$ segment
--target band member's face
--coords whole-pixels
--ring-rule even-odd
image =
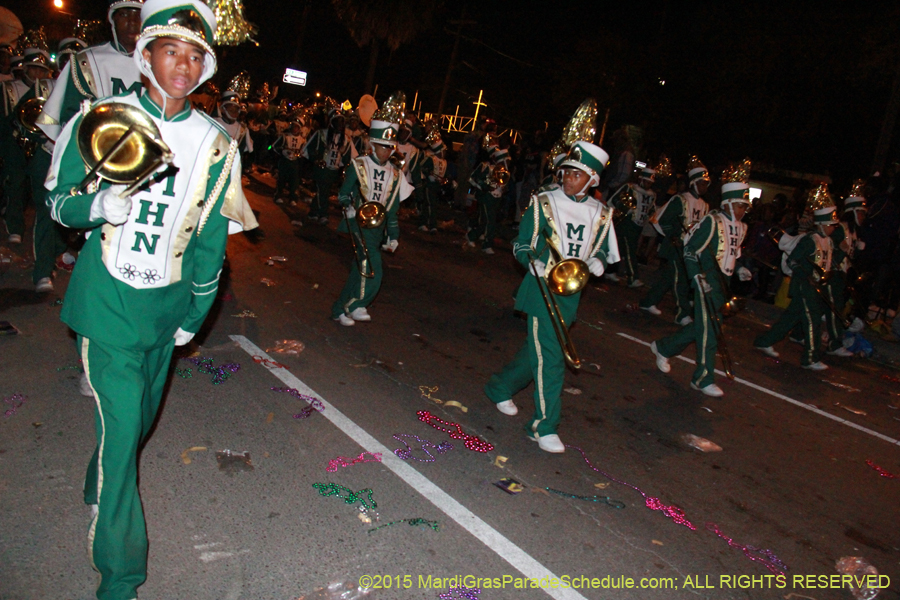
[[[854,210],[854,214],[856,221],[857,226],[862,226],[865,221],[867,212],[863,210]]]
[[[821,234],[825,237],[830,237],[834,232],[836,226],[833,224],[829,224],[827,225],[821,225],[820,230]]]
[[[162,37],[156,40],[142,51],[145,59],[149,60],[154,75],[158,83],[170,97],[178,99],[185,98],[198,84],[203,71],[205,58],[205,51],[197,45],[173,38]]]
[[[746,213],[748,209],[749,205],[744,203],[733,203],[731,207],[736,221],[740,221]]]
[[[563,169],[563,190],[566,195],[574,196],[583,193],[585,187],[590,180],[590,175],[584,171],[573,168]]]
[[[33,82],[39,79],[50,78],[50,70],[45,67],[37,65],[29,65],[24,68],[26,78]]]
[[[141,23],[140,10],[136,8],[128,7],[118,9],[113,13],[112,18],[117,40],[123,47],[126,51],[130,53],[134,51],[141,29]]]
[[[226,103],[222,105],[222,111],[225,116],[233,121],[237,119],[240,111],[239,106],[233,103]]]
[[[639,181],[640,186],[644,189],[646,190],[650,190],[652,186],[653,182],[653,181],[645,178],[641,178]]]
[[[388,161],[394,150],[394,146],[391,146],[373,143],[372,145],[373,151],[379,163],[383,165]]]
[[[706,194],[708,190],[709,186],[709,182],[705,180],[701,179],[696,182],[693,186],[696,190],[698,196],[702,196]]]

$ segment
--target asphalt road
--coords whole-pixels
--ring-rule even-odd
[[[502,416],[481,393],[487,378],[513,356],[524,339],[524,323],[512,314],[512,296],[522,276],[506,245],[493,257],[459,248],[462,236],[452,225],[434,235],[415,231],[414,220],[404,220],[399,251],[387,257],[384,285],[370,311],[373,322],[344,328],[328,318],[353,256],[347,238],[336,234],[337,211],[329,225],[292,225],[307,209],[274,206],[267,177],[248,184],[248,198],[258,211],[264,239],[232,236],[228,252],[229,270],[214,311],[194,348],[217,365],[239,363],[240,369],[218,386],[184,359],[174,364],[172,379],[155,432],[141,455],[141,490],[149,528],[149,580],[140,590],[141,599],[308,599],[316,588],[349,581],[354,588],[365,574],[382,587],[359,596],[374,599],[425,599],[447,593],[454,580],[467,585],[482,577],[480,599],[852,599],[828,577],[841,556],[862,556],[891,580],[879,598],[900,598],[900,480],[880,476],[866,460],[900,474],[900,382],[897,373],[867,360],[826,359],[834,368],[821,374],[799,369],[799,346],[781,344],[782,360],[775,361],[752,351],[751,338],[768,324],[765,312],[752,309],[728,321],[729,342],[739,382],[721,381],[725,399],[710,399],[688,388],[692,364],[674,359],[670,375],[660,373],[646,344],[677,327],[664,318],[632,310],[642,292],[593,280],[583,297],[572,336],[586,367],[567,376],[560,436],[571,448],[561,456],[541,452],[523,430],[531,402],[531,387],[517,395],[518,417]],[[32,293],[27,262],[20,247],[0,274],[0,320],[10,320],[22,333],[0,338],[0,397],[21,393],[26,400],[9,415],[0,416],[0,600],[93,597],[94,577],[84,552],[89,510],[81,503],[82,474],[93,448],[93,405],[79,394],[74,341],[57,317],[67,275],[57,277],[57,291],[42,298]],[[444,453],[432,452],[434,462],[400,461],[391,451],[405,446],[392,435],[418,436],[435,444],[450,441],[455,448]],[[319,494],[316,483],[336,483],[356,492],[371,488],[378,521],[364,524],[359,504]],[[461,441],[428,426],[416,417],[422,409],[495,446],[487,453],[467,450]],[[308,403],[271,387],[292,387],[323,401],[325,410],[303,419],[294,418]],[[253,469],[219,469],[215,452],[250,452]],[[767,549],[785,565],[783,585],[748,547]],[[383,459],[325,471],[336,457],[352,459],[364,451],[383,453]],[[708,439],[723,448],[716,453],[691,449],[682,439],[686,433]],[[274,350],[279,340],[297,340],[306,345],[299,355],[285,355]],[[600,588],[549,589],[553,577]],[[511,496],[493,483],[513,477],[524,490]],[[612,505],[548,493],[548,487],[574,496],[609,496]],[[678,507],[686,523],[651,508]],[[522,578],[534,577],[547,588],[523,587]],[[266,355],[284,368],[253,361]],[[429,457],[407,436],[417,458]],[[190,378],[179,377],[174,369],[192,369]]]

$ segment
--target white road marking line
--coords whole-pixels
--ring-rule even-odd
[[[561,579],[528,554],[474,514],[416,470],[400,459],[389,449],[356,424],[298,378],[285,368],[273,367],[262,363],[273,375],[287,385],[296,389],[300,392],[320,399],[325,409],[321,414],[365,450],[382,453],[382,463],[426,499],[520,572],[527,578],[540,579],[547,577]],[[551,597],[557,600],[588,600],[573,589],[554,588],[540,588]],[[230,335],[231,339],[250,355],[272,360],[264,351],[241,335]]]
[[[735,377],[734,381],[784,401],[865,433],[892,444],[900,446],[900,440],[895,439],[824,411],[816,407],[797,400],[741,378]],[[620,332],[616,334],[625,338],[645,346],[649,347],[650,343],[624,333]],[[697,364],[694,360],[679,355],[674,357],[691,364]],[[725,373],[716,368],[715,373],[724,377]]]

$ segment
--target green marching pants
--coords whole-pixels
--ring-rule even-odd
[[[803,337],[804,347],[801,357],[801,365],[806,366],[819,361],[821,357],[820,340],[820,332],[822,316],[826,309],[822,301],[811,285],[800,282],[793,278],[791,288],[791,301],[776,323],[766,332],[757,337],[754,341],[754,347],[769,347],[785,338],[795,326],[800,325],[800,331]]]
[[[616,233],[622,256],[622,272],[626,277],[629,285],[637,278],[638,272],[637,249],[641,234],[643,228],[635,224],[629,216],[625,216],[616,228]]]
[[[533,316],[529,315],[527,320],[528,330],[526,342],[511,361],[498,373],[492,376],[484,389],[486,395],[492,402],[497,403],[512,399],[514,395],[526,387],[529,383],[534,382],[534,414],[526,426],[527,435],[536,438],[557,433],[561,412],[561,395],[564,382],[565,360],[559,343],[548,315]]]
[[[352,261],[347,281],[338,299],[332,306],[331,317],[336,320],[343,313],[348,315],[357,308],[370,306],[380,288],[383,274],[381,248],[382,239],[384,234],[384,226],[368,229],[359,227],[356,219],[349,219],[350,225],[350,234],[355,236],[359,266],[356,258]],[[365,242],[368,251],[369,261],[365,259],[360,241],[360,233]],[[367,278],[360,275],[360,268],[367,272],[374,272],[374,277]]]
[[[669,358],[679,354],[691,343],[696,343],[696,366],[691,382],[698,387],[702,388],[714,383],[714,374],[716,362],[717,344],[716,330],[713,319],[717,319],[721,323],[721,308],[725,300],[716,288],[707,293],[694,288],[694,318],[692,323],[681,328],[675,333],[656,342],[658,352],[663,356]],[[707,304],[707,297],[712,300],[712,304],[716,311],[715,315],[710,314]]]
[[[60,232],[61,226],[56,223],[50,215],[50,210],[45,202],[47,191],[44,187],[44,182],[50,166],[51,156],[42,149],[38,149],[34,157],[30,159],[28,166],[28,175],[31,182],[32,197],[35,208],[34,237],[34,249],[35,262],[33,272],[33,283],[37,283],[40,279],[51,276],[55,265],[55,258],[67,249]]]
[[[316,187],[316,193],[309,214],[310,217],[320,218],[327,216],[328,212],[329,199],[333,185],[338,179],[340,174],[339,170],[324,168],[315,166],[313,170],[313,177]]]
[[[300,160],[291,160],[282,156],[278,158],[277,169],[278,173],[277,176],[276,189],[273,198],[278,199],[287,190],[288,200],[296,200],[298,197],[298,190],[300,182]]]
[[[142,506],[137,486],[138,468],[138,453],[154,423],[163,393],[174,345],[174,339],[164,346],[146,350],[129,350],[93,341],[79,335],[77,339],[86,376],[93,391],[96,405],[95,418],[97,445],[88,467],[84,487],[84,501],[98,506],[97,514],[89,527],[88,548],[93,568],[101,574],[97,595],[100,600],[129,600],[136,597],[136,589],[146,580],[148,542]]]
[[[846,274],[842,271],[834,270],[829,278],[825,288],[831,303],[837,313],[843,316],[846,300],[846,296],[845,292],[846,284]],[[826,307],[825,310],[825,320],[827,331],[829,336],[828,351],[833,351],[843,347],[843,340],[845,331],[841,320],[836,316],[832,310]]]
[[[15,140],[11,137],[3,143],[3,154],[2,183],[4,187],[5,209],[4,217],[8,234],[23,235],[25,230],[24,210],[26,194],[27,159],[25,153]]]
[[[429,181],[424,186],[421,193],[425,197],[422,204],[419,222],[419,226],[425,226],[432,230],[437,229],[437,208],[439,203],[440,191],[440,185]]]
[[[680,257],[668,260],[662,268],[659,277],[645,297],[640,301],[639,305],[644,308],[658,305],[666,293],[670,290],[674,290],[677,310],[675,321],[681,321],[684,317],[692,315],[689,301],[690,286],[683,261]]]
[[[472,242],[476,242],[483,235],[482,249],[493,248],[494,239],[496,235],[496,220],[500,199],[493,197],[490,193],[479,191],[475,194],[478,202],[478,211],[476,219],[467,235],[467,239]]]

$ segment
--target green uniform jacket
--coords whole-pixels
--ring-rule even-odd
[[[528,207],[523,215],[517,239],[512,250],[518,262],[526,267],[527,272],[516,294],[515,309],[530,315],[547,314],[547,309],[535,276],[531,270],[530,257],[539,260],[549,267],[555,264],[551,259],[551,252],[544,238],[545,233],[558,248],[560,236],[552,219],[552,214],[544,202],[549,194],[556,194],[558,198],[567,198],[573,202],[579,202],[573,196],[565,196],[561,190],[554,190],[532,197]],[[594,249],[592,256],[600,259],[606,268],[610,254],[610,245],[615,243],[615,235],[612,230],[612,211],[603,207],[597,220],[589,226],[588,247]],[[575,320],[581,292],[566,296],[553,296],[556,300],[565,323],[570,326]],[[615,248],[613,262],[618,261],[618,247]],[[586,201],[588,197],[580,199],[580,203]]]
[[[155,288],[137,289],[113,277],[104,261],[105,243],[116,228],[102,220],[90,220],[90,212],[96,193],[70,194],[86,175],[87,169],[78,152],[76,131],[83,116],[77,116],[64,128],[54,155],[55,183],[47,198],[54,220],[67,227],[90,230],[90,236],[80,254],[67,291],[60,318],[82,336],[122,348],[141,350],[156,348],[169,342],[179,327],[188,332],[197,332],[215,300],[231,220],[248,229],[255,227],[256,222],[240,188],[240,162],[237,154],[217,196],[211,196],[226,164],[231,140],[210,118],[189,108],[168,121],[183,127],[192,118],[190,132],[198,129],[197,120],[202,119],[218,131],[202,155],[188,158],[190,168],[203,170],[196,179],[199,186],[181,197],[174,196],[165,200],[171,204],[162,213],[174,217],[187,202],[191,203],[183,220],[178,225],[171,246],[163,250],[173,271],[181,272],[169,284]],[[131,219],[156,219],[155,213],[143,214],[143,188],[134,195]],[[158,121],[160,110],[145,94],[139,101],[142,107]],[[166,139],[167,143],[178,156],[178,140]],[[152,185],[158,190],[165,187],[169,177]],[[207,214],[208,203],[214,203],[204,225],[200,214]],[[119,98],[137,99],[131,94]],[[109,186],[104,180],[101,189]]]
[[[398,217],[400,202],[406,198],[401,198],[402,187],[400,180],[404,175],[394,167],[395,180],[390,184],[389,195],[385,202],[387,239],[399,240],[400,231]],[[342,206],[346,207],[352,204],[357,210],[365,201],[360,192],[360,180],[356,169],[352,163],[351,168],[346,169],[344,181],[339,191],[338,198]],[[355,158],[352,162],[371,160],[374,162],[374,158],[367,155]],[[342,222],[342,231],[345,228]]]

